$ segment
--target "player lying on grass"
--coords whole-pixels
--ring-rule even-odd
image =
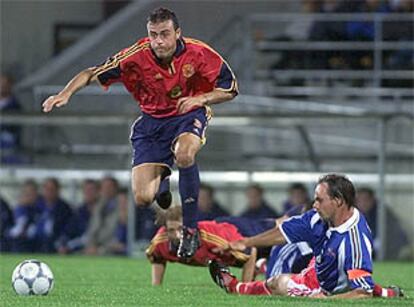
[[[220,221],[202,221],[198,222],[196,235],[197,239],[197,248],[194,256],[188,259],[184,259],[177,257],[176,249],[178,248],[180,235],[183,225],[181,210],[181,206],[172,206],[167,211],[157,211],[157,223],[163,226],[158,230],[146,252],[148,258],[152,264],[152,285],[161,285],[165,272],[167,262],[178,262],[189,265],[200,266],[207,266],[209,261],[214,259],[230,266],[242,267],[242,281],[253,281],[257,251],[254,247],[245,251],[240,251],[232,250],[219,255],[213,252],[214,248],[226,247],[230,241],[240,240],[247,236],[255,235],[273,228],[275,224],[275,219],[256,220],[252,220],[241,218],[227,218]]]
[[[290,243],[307,242],[312,249],[315,257],[310,263],[308,267],[298,274],[280,274],[264,281],[246,282],[239,282],[229,271],[227,267],[214,260],[210,262],[210,272],[213,279],[217,284],[228,292],[242,294],[261,295],[307,296],[317,298],[365,298],[375,296],[399,296],[403,293],[396,287],[387,289],[373,283],[372,275],[372,236],[366,221],[355,206],[355,188],[349,179],[344,176],[335,174],[330,174],[320,177],[315,191],[313,209],[300,216],[290,218],[274,228],[261,234],[229,243],[221,252],[236,251],[242,251],[248,248],[270,246]]]
[[[307,267],[313,256],[313,252],[308,243],[303,242],[271,246],[269,257],[256,260],[256,274],[265,274],[266,279],[278,275],[285,273],[300,273],[303,269]],[[296,216],[311,210],[313,204],[309,203],[304,204],[293,208],[285,213],[285,215],[275,221],[279,224],[291,217]]]

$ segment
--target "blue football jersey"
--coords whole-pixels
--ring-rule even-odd
[[[330,227],[320,216],[314,209],[307,212],[300,216],[290,218],[281,224],[280,229],[288,243],[295,243],[304,241],[308,243],[312,249],[316,260],[315,268],[318,280],[322,289],[328,293],[334,294],[360,288],[370,292],[373,290],[374,284],[371,276],[372,272],[372,237],[371,232],[363,215],[355,208],[353,208],[353,215],[344,223],[337,227]]]

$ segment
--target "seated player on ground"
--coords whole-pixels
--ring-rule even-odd
[[[260,295],[306,296],[320,298],[332,297],[337,298],[363,298],[375,296],[390,297],[401,296],[403,292],[397,287],[383,288],[372,281],[372,236],[365,219],[355,206],[355,187],[345,176],[333,174],[323,176],[319,179],[315,192],[313,209],[298,217],[292,217],[273,229],[261,234],[230,243],[223,251],[241,251],[254,246],[258,247],[288,243],[307,242],[311,246],[314,256],[308,267],[299,274],[281,274],[270,278],[264,281],[246,282],[240,282],[230,273],[228,268],[214,260],[210,262],[210,272],[213,279],[220,287],[231,293]]]
[[[257,250],[253,247],[247,252],[233,251],[225,252],[220,255],[216,254],[212,250],[218,247],[226,247],[230,241],[244,239],[243,235],[239,232],[236,226],[228,223],[219,223],[215,221],[201,221],[197,223],[197,247],[194,256],[187,260],[178,257],[176,252],[179,245],[181,232],[183,226],[181,206],[171,206],[167,211],[157,211],[157,222],[162,226],[152,240],[146,252],[148,258],[152,264],[152,285],[161,285],[165,272],[167,262],[178,262],[189,265],[198,266],[207,266],[210,260],[215,259],[230,266],[242,267],[242,281],[251,281],[253,278]]]

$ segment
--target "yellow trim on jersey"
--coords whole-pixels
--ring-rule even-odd
[[[215,89],[228,92],[232,92],[234,91],[238,93],[238,83],[234,73],[233,72],[230,66],[224,58],[215,50],[207,44],[201,41],[191,38],[186,38],[185,36],[184,41],[187,43],[192,43],[196,45],[202,46],[208,49],[218,56],[222,61],[222,62],[226,64],[231,73],[233,80],[230,89],[215,88]]]
[[[136,54],[136,53],[146,49],[150,48],[150,44],[149,42],[145,42],[140,44],[137,43],[131,46],[126,52],[122,53],[118,53],[109,61],[108,61],[101,65],[96,67],[94,71],[94,75],[96,76],[115,67],[119,65],[120,61],[121,61],[130,56]]]
[[[157,235],[152,239],[150,244],[148,248],[146,250],[146,255],[151,255],[154,251],[157,245],[166,241],[168,241],[168,238],[167,233],[163,233]]]
[[[237,83],[233,78],[231,86],[229,89],[222,88],[216,87],[215,86],[214,90],[218,90],[224,92],[234,92],[238,93],[238,85]]]
[[[200,235],[202,239],[208,242],[216,244],[217,246],[224,247],[228,245],[228,241],[224,239],[219,236],[209,233],[208,232],[204,230],[200,230]],[[236,251],[230,251],[230,252],[234,257],[240,261],[245,262],[250,258],[250,256],[242,252]]]

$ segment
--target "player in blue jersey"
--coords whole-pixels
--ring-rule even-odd
[[[283,273],[298,273],[308,266],[309,263],[313,256],[313,252],[309,245],[305,242],[300,242],[298,243],[280,245],[276,245],[271,248],[268,258],[261,258],[256,263],[256,273],[261,274],[265,274],[266,278],[267,279],[273,276],[282,274]],[[293,216],[299,215],[311,209],[313,205],[309,202],[296,206],[287,211],[282,217],[277,219],[276,222],[280,223]]]
[[[227,268],[214,261],[210,263],[210,272],[215,282],[230,293],[261,295],[309,296],[320,298],[330,297],[345,298],[362,298],[376,296],[381,296],[382,292],[389,294],[384,296],[396,296],[403,292],[398,289],[386,289],[374,284],[372,277],[372,235],[365,219],[355,206],[355,188],[349,179],[344,176],[335,174],[329,174],[320,178],[315,191],[313,209],[300,216],[288,219],[278,226],[259,235],[230,243],[227,250],[241,251],[249,247],[260,247],[290,243],[307,242],[312,249],[315,257],[310,263],[308,267],[299,274],[281,274],[270,278],[264,281],[258,281],[247,283],[241,283],[231,274]]]

